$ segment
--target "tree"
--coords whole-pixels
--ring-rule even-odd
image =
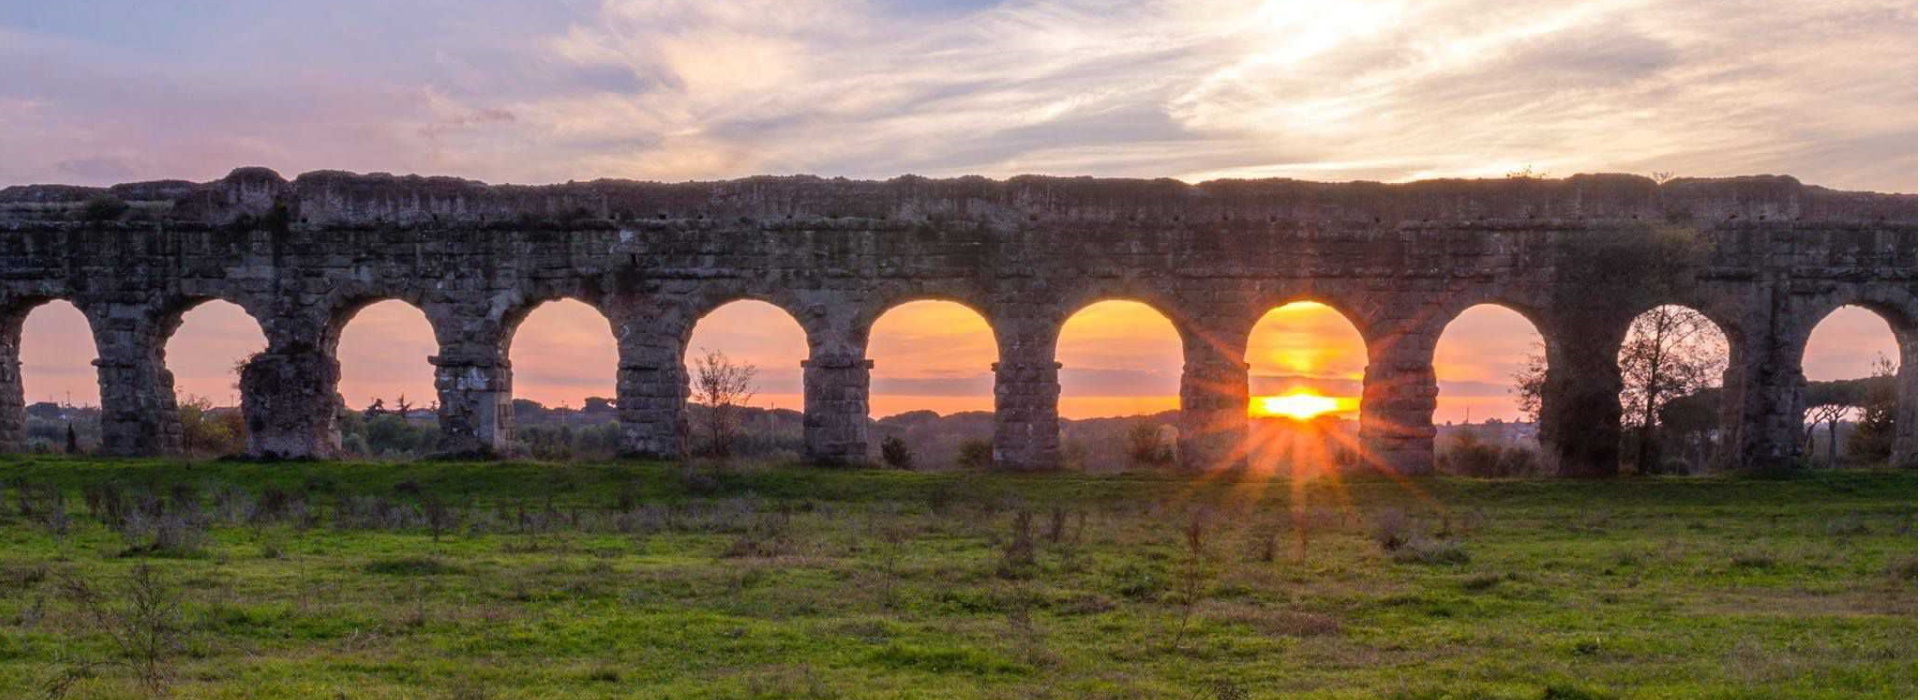
[[[696,360],[693,392],[695,401],[706,406],[703,429],[707,443],[707,454],[722,459],[730,457],[737,430],[738,409],[753,397],[755,390],[754,382],[758,369],[750,364],[736,362],[720,351],[710,350]]]
[[[1854,431],[1849,437],[1845,449],[1849,458],[1860,463],[1882,463],[1892,456],[1899,388],[1895,363],[1883,355],[1875,361],[1873,380],[1866,383],[1859,405],[1859,412]]]
[[[404,394],[400,394],[396,401],[395,413],[403,419],[408,417],[414,406],[408,402]]]
[[[1538,422],[1541,408],[1541,395],[1546,379],[1546,362],[1544,345],[1536,341],[1532,352],[1527,355],[1525,365],[1512,376],[1515,383],[1510,391],[1516,395],[1520,410],[1529,422]]]
[[[1689,308],[1664,304],[1642,314],[1633,321],[1619,355],[1622,380],[1621,402],[1624,410],[1623,423],[1638,428],[1637,462],[1642,473],[1659,472],[1656,428],[1659,424],[1660,409],[1671,400],[1713,386],[1725,369],[1727,349],[1724,338],[1710,318]]]
[[[897,435],[888,435],[883,438],[881,444],[882,462],[892,469],[910,470],[914,468],[914,459],[905,441]]]
[[[1806,406],[1803,418],[1805,429],[1802,445],[1804,449],[1811,451],[1814,433],[1822,424],[1826,424],[1828,440],[1826,462],[1827,466],[1836,466],[1838,445],[1837,425],[1861,400],[1858,382],[1817,382],[1807,384],[1805,395]]]
[[[178,401],[177,410],[182,432],[182,447],[187,453],[217,455],[234,453],[243,449],[243,427],[237,421],[238,416],[230,411],[215,411],[210,398],[194,395],[188,395]]]
[[[1137,466],[1164,466],[1173,462],[1174,454],[1171,445],[1164,439],[1159,426],[1149,422],[1139,422],[1130,426],[1127,436],[1127,449],[1130,460]]]
[[[548,409],[542,404],[534,400],[521,398],[513,398],[511,402],[514,418],[517,423],[531,424],[545,421],[548,416]]]
[[[378,417],[387,413],[383,399],[375,398],[363,412],[363,415],[368,418]]]
[[[1803,439],[1803,447],[1810,450],[1814,433],[1822,423],[1827,425],[1828,440],[1826,462],[1827,466],[1835,466],[1837,457],[1837,424],[1844,417],[1851,407],[1844,404],[1827,403],[1806,407],[1803,420],[1806,429]]]
[[[963,441],[959,446],[956,462],[959,467],[966,469],[987,469],[992,467],[994,462],[993,447],[989,441],[976,439]]]

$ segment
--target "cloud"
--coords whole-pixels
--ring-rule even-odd
[[[467,3],[459,15],[365,1],[334,7],[299,5],[193,12],[129,6],[129,20],[86,23],[57,9],[0,13],[7,64],[32,68],[0,76],[0,143],[13,155],[0,169],[2,182],[216,176],[235,164],[260,163],[291,172],[317,168],[444,172],[499,181],[534,182],[609,176],[674,180],[802,171],[855,176],[1049,173],[1142,176],[1289,176],[1322,179],[1497,175],[1528,164],[1551,172],[1668,170],[1691,176],[1783,171],[1832,187],[1915,190],[1915,15],[1911,5],[1880,0],[1765,4],[1731,0],[1478,0],[1299,2],[1236,0],[869,2],[858,0],[605,0],[532,10],[506,2]]]
[[[453,13],[443,3],[337,2],[176,4],[103,0],[96,3],[12,3],[0,16],[0,184],[218,178],[237,165],[262,164],[289,174],[321,168],[447,174],[518,184],[610,177],[676,180],[797,172],[864,177],[1024,174],[1404,180],[1448,176],[1497,176],[1528,164],[1557,176],[1585,171],[1672,172],[1688,177],[1783,172],[1829,187],[1916,191],[1916,8],[1882,0],[1756,3],[1751,0],[1131,0],[731,0],[579,0],[554,4],[467,0]],[[978,390],[995,351],[990,332],[960,331],[978,318],[950,314],[900,322],[901,335],[875,337],[875,388],[958,398]],[[1179,338],[1144,314],[1089,323],[1087,332],[1062,338],[1063,382],[1090,396],[1177,385]],[[1353,328],[1337,317],[1295,318],[1256,333],[1254,373],[1348,392],[1366,361]],[[546,347],[518,338],[515,362],[523,389],[550,403],[607,381],[609,349],[565,353],[606,338],[605,320],[576,314]],[[425,320],[375,318],[381,342],[346,355],[349,397],[432,393]],[[1526,351],[1522,324],[1455,324],[1437,360],[1444,392],[1488,398]],[[762,367],[769,393],[797,394],[805,335],[780,312],[703,326],[695,346],[722,344]],[[1865,356],[1821,350],[1808,358],[1853,373]],[[82,322],[63,321],[56,332],[77,346],[88,341]],[[86,384],[94,371],[79,360],[61,376]],[[35,357],[85,357],[79,349]]]

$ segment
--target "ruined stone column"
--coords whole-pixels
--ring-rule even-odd
[[[1895,433],[1889,466],[1900,469],[1916,469],[1916,442],[1916,423],[1920,418],[1917,414],[1916,388],[1916,345],[1915,332],[1911,325],[1895,325],[1895,333],[1900,353],[1899,366],[1896,373],[1897,393],[1895,416]]]
[[[1565,322],[1542,329],[1548,340],[1547,374],[1541,390],[1540,435],[1545,461],[1562,477],[1606,477],[1618,474],[1621,419],[1619,396],[1622,386],[1618,357],[1627,322],[1589,319]]]
[[[479,339],[479,342],[443,343],[440,354],[428,359],[436,367],[436,385],[440,403],[439,418],[441,437],[438,449],[442,454],[492,457],[508,453],[511,443],[512,379],[510,366],[497,339]]]
[[[164,364],[163,337],[152,310],[142,305],[110,303],[84,309],[92,322],[99,356],[94,363],[98,370],[101,392],[102,451],[121,456],[147,456],[179,453],[183,439],[174,394],[173,377]]]
[[[25,400],[19,355],[24,321],[30,308],[10,308],[0,312],[0,452],[9,453],[22,451],[26,445],[26,425]]]
[[[1432,362],[1435,339],[1417,331],[1394,331],[1369,341],[1370,361],[1364,373],[1360,409],[1359,439],[1364,453],[1361,457],[1363,463],[1385,471],[1407,475],[1424,475],[1434,472],[1434,438],[1437,432],[1431,420],[1437,403],[1438,389]]]
[[[677,325],[663,324],[652,314],[615,309],[619,360],[617,386],[617,406],[622,434],[621,451],[627,456],[651,459],[680,459],[688,453],[686,406],[689,389]]]
[[[1060,464],[1060,439],[1058,415],[1059,384],[1058,376],[1061,365],[1054,359],[1051,343],[1038,340],[1015,339],[1011,342],[1003,338],[1001,345],[1001,360],[993,365],[995,377],[995,408],[994,461],[997,468],[1024,471],[1056,469]]]
[[[1803,431],[1805,380],[1796,344],[1789,337],[1790,329],[1783,324],[1763,324],[1746,332],[1746,338],[1728,338],[1734,343],[1722,384],[1724,400],[1721,412],[1722,445],[1713,460],[1715,471],[1779,472],[1795,468],[1800,456]],[[1757,318],[1772,318],[1776,316],[1753,315]]]
[[[1245,465],[1248,428],[1248,366],[1244,359],[1244,333],[1210,333],[1203,331],[1189,334],[1184,343],[1185,360],[1181,377],[1180,394],[1181,405],[1179,457],[1183,468],[1197,470],[1227,469]]]
[[[868,459],[868,421],[871,360],[849,354],[818,354],[802,362],[804,391],[804,438],[807,459],[817,463],[832,465],[865,463]]]
[[[247,429],[248,456],[277,459],[332,458],[340,453],[340,436],[336,422],[339,405],[337,390],[340,373],[339,361],[310,344],[276,347],[270,348],[254,356],[241,370],[240,379],[242,410]]]

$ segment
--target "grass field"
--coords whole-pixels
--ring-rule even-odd
[[[1734,698],[1913,697],[1916,691],[1915,473],[1823,473],[1782,480],[1628,479],[1607,482],[1426,480],[1269,483],[1150,474],[1116,476],[937,474],[780,468],[690,471],[673,465],[407,464],[111,462],[19,457],[0,459],[0,696],[145,697],[148,677],[176,698]]]

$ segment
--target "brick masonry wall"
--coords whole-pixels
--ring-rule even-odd
[[[1723,429],[1727,466],[1760,470],[1797,458],[1801,392],[1800,353],[1814,324],[1841,304],[1862,304],[1888,319],[1900,341],[1904,392],[1897,462],[1913,464],[1916,198],[1833,191],[1777,176],[1657,183],[1629,175],[1397,184],[1046,178],[857,181],[785,176],[678,185],[605,180],[552,186],[493,186],[458,179],[315,172],[287,181],[267,169],[244,168],[209,184],[169,181],[98,188],[31,186],[0,189],[0,447],[18,447],[25,425],[17,369],[20,322],[35,304],[67,298],[87,314],[99,345],[106,449],[122,454],[162,454],[179,450],[171,382],[159,352],[186,309],[212,298],[235,302],[261,322],[270,347],[243,372],[243,402],[256,455],[332,456],[339,329],[365,304],[397,298],[425,310],[442,348],[434,357],[447,453],[496,454],[510,444],[512,379],[506,345],[517,322],[544,301],[574,297],[606,313],[620,348],[618,390],[625,445],[632,454],[674,457],[686,449],[684,346],[696,319],[729,300],[762,299],[789,311],[808,333],[806,437],[810,456],[826,463],[866,459],[867,331],[885,310],[914,299],[950,299],[978,309],[997,333],[995,458],[1006,468],[1043,469],[1058,465],[1056,334],[1072,312],[1101,299],[1136,299],[1164,312],[1185,339],[1183,456],[1197,468],[1230,465],[1245,422],[1245,337],[1267,308],[1302,299],[1325,303],[1346,315],[1369,344],[1360,430],[1374,466],[1414,474],[1432,469],[1433,348],[1449,320],[1474,304],[1499,303],[1530,318],[1548,342],[1549,369],[1542,434],[1561,473],[1602,476],[1618,468],[1617,349],[1633,316],[1659,303],[1688,304],[1718,321],[1733,345]],[[132,205],[123,213],[97,204],[108,197]]]

